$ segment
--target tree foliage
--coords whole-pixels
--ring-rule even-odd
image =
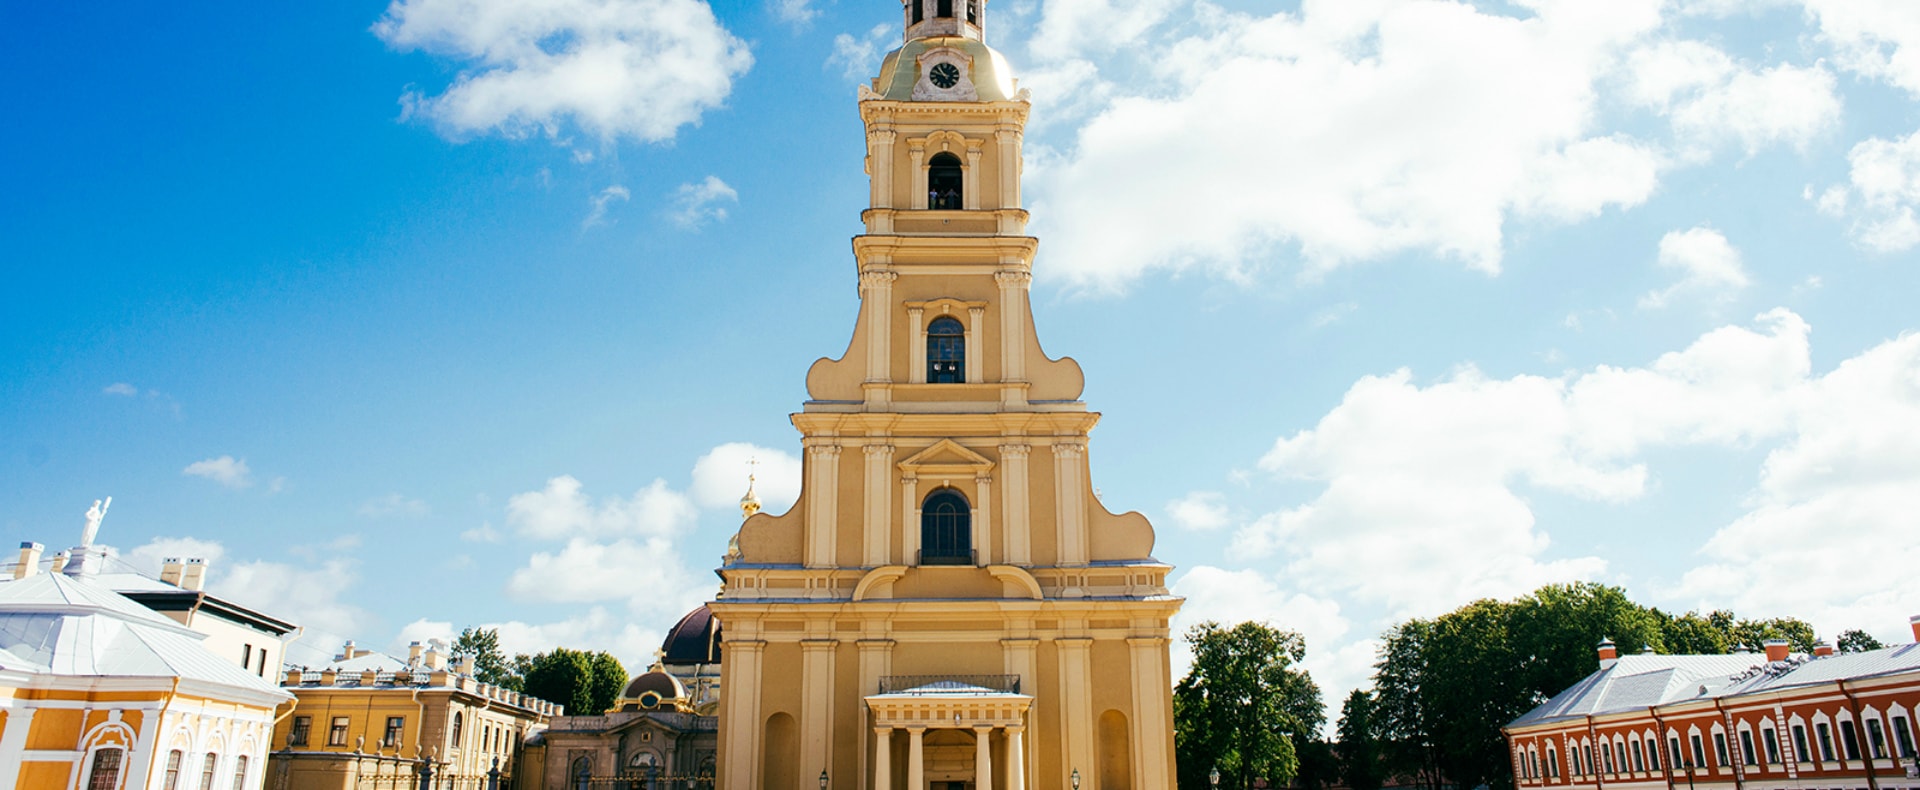
[[[1336,728],[1339,774],[1345,785],[1353,790],[1379,790],[1385,779],[1385,757],[1382,747],[1382,731],[1373,695],[1364,690],[1354,689],[1344,702]]]
[[[522,690],[524,680],[514,672],[500,648],[497,629],[482,629],[469,627],[463,630],[452,646],[451,653],[454,658],[465,657],[473,659],[473,675],[482,682],[516,690]]]
[[[1431,620],[1409,620],[1386,633],[1376,666],[1374,700],[1383,753],[1392,772],[1414,775],[1423,786],[1488,784],[1496,790],[1513,786],[1501,727],[1597,670],[1595,647],[1602,639],[1612,639],[1622,655],[1645,651],[1679,653],[1763,652],[1766,639],[1786,638],[1801,650],[1812,650],[1814,631],[1798,619],[1743,620],[1726,611],[1672,615],[1632,602],[1620,588],[1591,583],[1549,585],[1512,601],[1479,600]]]
[[[560,648],[546,653],[516,656],[515,663],[524,678],[525,692],[536,697],[564,705],[568,714],[589,715],[611,710],[627,681],[627,672],[616,658],[605,652],[594,653]]]
[[[1194,652],[1192,668],[1174,689],[1175,735],[1180,787],[1195,790],[1209,787],[1207,773],[1217,767],[1223,788],[1246,788],[1261,777],[1276,787],[1292,781],[1300,770],[1300,744],[1311,740],[1325,720],[1319,690],[1307,672],[1296,667],[1305,655],[1305,641],[1298,633],[1277,629],[1264,623],[1248,622],[1228,628],[1209,621],[1192,627],[1185,636]]]
[[[1841,633],[1836,642],[1838,651],[1844,653],[1853,653],[1882,649],[1887,646],[1879,640],[1863,630],[1853,629]]]

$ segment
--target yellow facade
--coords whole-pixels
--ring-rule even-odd
[[[728,790],[797,790],[820,781],[851,790],[1066,790],[1077,773],[1085,790],[1173,787],[1168,621],[1181,603],[1164,586],[1170,567],[1152,558],[1154,531],[1143,515],[1108,513],[1093,493],[1086,454],[1089,433],[1099,417],[1079,401],[1084,379],[1076,362],[1043,354],[1027,299],[1036,245],[1020,202],[1021,141],[1030,106],[1002,58],[983,44],[984,4],[970,0],[908,0],[906,39],[860,96],[872,186],[864,233],[853,241],[862,304],[847,353],[815,363],[807,377],[809,399],[792,420],[804,439],[803,493],[789,513],[748,517],[722,570],[724,593],[709,606],[724,625],[720,778]]]

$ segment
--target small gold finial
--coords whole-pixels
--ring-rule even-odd
[[[750,468],[748,489],[741,499],[740,504],[743,516],[743,520],[751,517],[760,511],[761,503],[755,492],[754,486],[755,482],[755,475],[750,470],[757,465],[757,458],[750,458],[749,464]]]

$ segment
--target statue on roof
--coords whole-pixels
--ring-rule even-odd
[[[86,514],[86,523],[80,547],[91,547],[106,513],[111,504],[111,496],[101,500],[96,500]]]

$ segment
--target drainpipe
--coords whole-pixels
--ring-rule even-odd
[[[1663,718],[1659,715],[1657,706],[1650,706],[1646,709],[1656,723],[1656,754],[1667,751],[1667,733]],[[1675,781],[1672,769],[1673,755],[1669,752],[1658,759],[1660,763],[1668,790],[1675,790]]]
[[[1605,783],[1603,766],[1590,765],[1588,767],[1593,770],[1596,790],[1604,790]],[[1590,739],[1598,745],[1600,739],[1594,726],[1592,715],[1587,715],[1585,718]]]
[[[1876,769],[1870,743],[1863,742],[1866,738],[1864,723],[1857,699],[1847,687],[1845,679],[1836,679],[1837,687],[1847,699],[1853,716],[1852,726],[1854,730],[1855,742],[1861,749],[1869,790],[1880,790],[1876,777]]]
[[[1727,727],[1728,756],[1733,759],[1733,774],[1736,790],[1744,790],[1743,774],[1745,769],[1743,754],[1739,752],[1740,744],[1736,743],[1738,733],[1737,727],[1725,711],[1721,698],[1715,696],[1714,701],[1716,709],[1720,713],[1721,722]],[[1741,758],[1735,758],[1735,754],[1740,754]]]

